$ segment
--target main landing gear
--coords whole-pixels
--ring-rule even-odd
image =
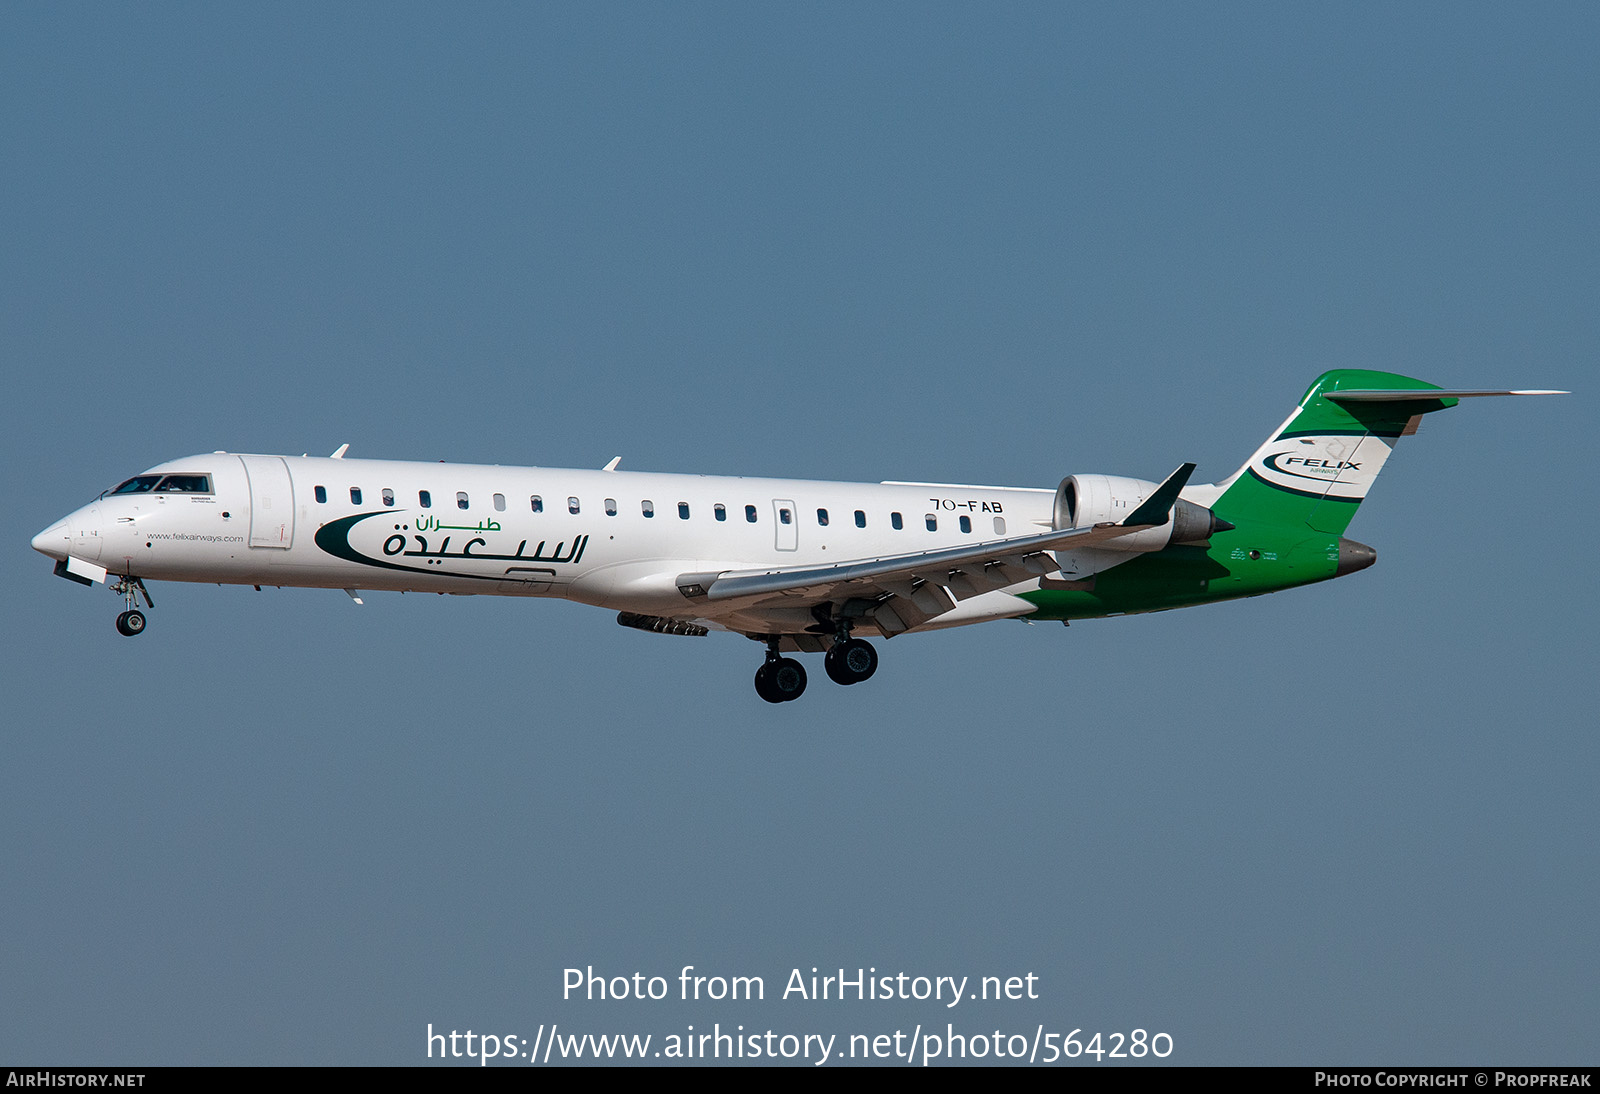
[[[153,608],[153,601],[140,578],[131,576],[121,576],[110,586],[112,591],[124,596],[128,608],[116,617],[116,628],[119,633],[128,637],[136,636],[142,633],[146,626],[146,616],[135,606],[137,601],[136,597],[142,595],[147,607]]]
[[[773,636],[768,639],[767,660],[755,674],[755,688],[760,697],[770,703],[782,703],[798,698],[806,689],[807,679],[804,667],[795,658],[779,656],[779,637]],[[875,673],[878,663],[878,656],[873,646],[866,641],[841,635],[825,655],[824,666],[829,678],[842,685],[850,685],[866,680]]]
[[[774,637],[769,640],[766,662],[757,670],[755,677],[755,687],[759,696],[767,702],[776,704],[797,699],[805,690],[808,676],[799,661],[792,658],[780,656],[778,652],[778,639]]]
[[[825,655],[824,665],[827,675],[835,682],[842,685],[851,685],[869,679],[877,669],[878,656],[873,646],[865,640],[846,638],[835,642]]]

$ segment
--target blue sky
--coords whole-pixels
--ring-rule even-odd
[[[940,5],[231,6],[13,6],[0,36],[0,295],[5,465],[17,481],[7,594],[7,792],[0,796],[0,1059],[28,1063],[421,1063],[433,1027],[671,1034],[688,1026],[872,1034],[947,1020],[976,1029],[1167,1031],[1183,1063],[1593,1063],[1596,872],[1593,658],[1595,494],[1578,441],[1597,344],[1597,15],[1586,5],[1174,5],[961,7]],[[920,479],[1049,487],[1079,471],[1157,478],[1189,459],[1207,482],[1233,471],[1323,369],[1377,367],[1452,386],[1574,388],[1565,399],[1484,401],[1430,419],[1391,461],[1349,534],[1378,548],[1378,566],[1342,581],[1263,599],[1069,627],[1000,623],[887,643],[874,681],[770,708],[749,687],[760,651],[739,639],[646,636],[576,604],[448,598],[157,585],[149,633],[132,643],[112,631],[117,600],[55,579],[27,539],[71,508],[152,463],[211,449],[580,466],[865,480]],[[792,967],[1039,977],[1039,1000],[958,1007],[775,999]],[[560,999],[563,968],[672,976],[682,966],[767,979],[761,1004],[582,1003]]]

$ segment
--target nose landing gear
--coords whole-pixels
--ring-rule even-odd
[[[112,591],[124,596],[127,609],[116,617],[116,629],[122,635],[132,637],[141,634],[146,626],[146,617],[136,606],[136,597],[142,595],[147,607],[153,608],[153,601],[140,578],[129,575],[119,577],[110,587]]]

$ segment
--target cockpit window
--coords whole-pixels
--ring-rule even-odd
[[[158,493],[212,493],[210,475],[198,474],[171,474],[164,477],[156,488]]]
[[[165,476],[157,475],[141,475],[126,481],[110,492],[112,496],[150,492],[167,493],[195,493],[208,494],[213,492],[210,476],[205,474],[170,474]]]

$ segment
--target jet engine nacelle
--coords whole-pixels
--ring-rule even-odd
[[[1055,527],[1060,529],[1091,528],[1104,523],[1116,524],[1125,520],[1158,489],[1157,483],[1127,477],[1100,475],[1073,475],[1063,480],[1056,493],[1053,518]],[[1180,498],[1175,502],[1167,523],[1122,536],[1104,545],[1105,549],[1123,551],[1157,551],[1171,544],[1202,543],[1213,534],[1234,527],[1216,516],[1212,510]]]

